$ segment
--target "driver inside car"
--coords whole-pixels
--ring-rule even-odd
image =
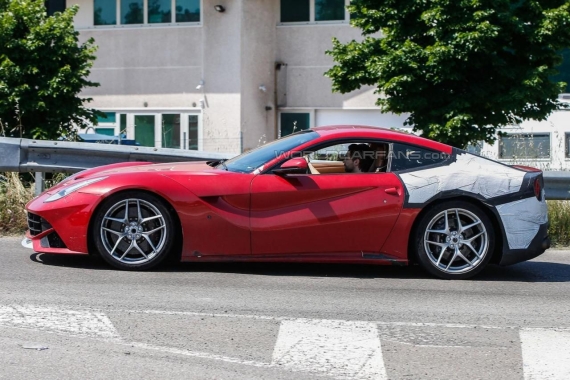
[[[371,166],[374,162],[374,156],[375,152],[366,144],[352,144],[348,146],[348,151],[344,158],[344,167],[346,173],[364,173],[369,171]]]

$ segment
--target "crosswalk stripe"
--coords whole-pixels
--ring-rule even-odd
[[[330,376],[340,379],[387,379],[377,327],[375,323],[363,322],[299,319],[282,321],[273,353],[272,364],[293,370],[325,373]]]
[[[76,310],[53,306],[17,305],[0,305],[0,327],[11,327],[67,334],[75,336],[98,339],[140,348],[263,368],[279,368],[292,371],[299,371],[325,375],[339,379],[373,379],[384,380],[388,378],[382,353],[381,339],[390,339],[391,333],[386,329],[391,327],[404,328],[407,334],[417,334],[413,328],[447,327],[452,328],[476,328],[470,325],[393,322],[310,319],[254,315],[247,315],[146,310],[128,311],[133,313],[198,316],[205,317],[243,318],[264,321],[275,321],[280,324],[274,345],[271,361],[258,361],[250,359],[138,342],[125,341],[120,335],[108,316],[101,310]],[[524,380],[570,380],[570,328],[519,328],[512,326],[489,326],[490,329],[519,329]],[[410,343],[398,340],[399,343],[428,347],[414,341]],[[393,351],[388,344],[388,359],[393,358]],[[437,345],[432,347],[440,348],[449,346]],[[112,310],[115,314],[125,310]],[[459,348],[468,348],[460,344]]]
[[[524,376],[525,380],[566,380],[570,379],[570,330],[562,329],[524,328],[519,331],[521,340]]]
[[[11,306],[0,305],[0,326],[27,328],[44,331],[61,332],[77,336],[91,337],[111,339],[119,339],[118,333],[109,318],[103,312],[96,312],[72,310],[66,310],[50,307],[22,305],[9,305]]]

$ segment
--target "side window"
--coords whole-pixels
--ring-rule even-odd
[[[340,161],[342,162],[348,150],[349,143],[342,143],[344,144],[339,144],[323,148],[310,154],[309,157],[311,161]]]
[[[387,163],[389,155],[389,143],[380,141],[367,141],[357,140],[355,141],[347,141],[324,147],[310,153],[307,157],[312,174],[322,174],[367,173],[381,173],[387,171]]]
[[[394,143],[392,153],[390,159],[390,172],[413,169],[436,164],[441,163],[449,159],[449,155],[439,152],[406,144]]]

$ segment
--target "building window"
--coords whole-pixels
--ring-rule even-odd
[[[98,126],[94,127],[93,129],[95,133],[104,135],[113,136],[115,135],[116,116],[116,112],[104,112],[103,115],[98,115],[97,118],[98,122]]]
[[[47,13],[48,16],[52,16],[55,12],[64,12],[66,8],[66,0],[47,0],[46,2],[45,0],[45,5]]]
[[[124,136],[126,139],[127,125],[127,115],[125,114],[120,114],[119,135]]]
[[[115,134],[115,129],[113,128],[95,128],[95,133],[110,136],[114,136]]]
[[[112,112],[104,112],[104,116],[97,116],[98,123],[115,123],[116,121],[116,113]]]
[[[164,24],[194,22],[200,22],[200,0],[94,0],[94,26],[109,25],[117,25],[117,19],[120,25],[147,24]],[[117,1],[121,2],[120,3],[117,10]],[[118,11],[120,17],[116,16]]]
[[[296,113],[284,112],[280,114],[280,138],[296,132],[310,128],[310,113]]]
[[[503,159],[524,158],[522,159],[550,158],[550,133],[537,133],[535,134],[508,134],[499,137],[499,158]]]
[[[176,22],[200,22],[200,0],[175,0],[176,18]]]
[[[117,13],[116,0],[94,0],[94,25],[113,25],[117,24]]]
[[[125,25],[136,24],[143,24],[144,20],[143,0],[121,0],[121,24]]]
[[[295,22],[312,22],[335,21],[344,21],[346,18],[346,4],[345,0],[281,0],[281,15],[280,19],[282,23]]]
[[[482,141],[478,141],[474,143],[471,143],[467,146],[465,150],[470,153],[478,155],[482,155],[481,154],[484,142]]]
[[[566,158],[570,158],[570,133],[567,132],[565,135],[565,144],[566,154]]]

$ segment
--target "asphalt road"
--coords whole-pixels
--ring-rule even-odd
[[[0,379],[319,379],[570,379],[570,251],[550,250],[535,260],[508,267],[490,267],[472,281],[447,281],[431,278],[417,268],[329,265],[286,264],[177,264],[150,272],[122,272],[113,270],[98,258],[40,255],[20,246],[20,238],[0,238]]]

